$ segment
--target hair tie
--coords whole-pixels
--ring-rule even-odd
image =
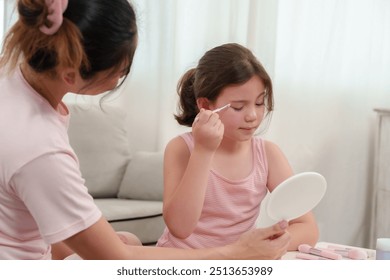
[[[68,4],[68,0],[45,0],[45,2],[48,8],[48,13],[47,20],[51,22],[53,24],[49,27],[45,24],[39,27],[41,32],[47,35],[52,35],[57,32],[62,24],[63,20],[63,14],[66,9]]]

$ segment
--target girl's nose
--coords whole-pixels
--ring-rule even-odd
[[[248,109],[248,111],[246,113],[245,117],[245,121],[250,122],[255,121],[257,118],[257,114],[255,108],[250,108],[252,109]]]

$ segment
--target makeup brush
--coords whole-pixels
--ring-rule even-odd
[[[368,255],[366,251],[360,249],[354,248],[346,248],[333,245],[328,245],[328,247],[327,249],[332,251],[335,253],[342,255],[342,256],[350,259],[359,260],[366,260],[368,257]]]
[[[299,252],[313,255],[329,259],[336,260],[342,259],[342,257],[341,255],[334,252],[331,252],[325,249],[315,248],[307,244],[302,244],[298,246],[298,250]]]
[[[225,105],[212,111],[214,113],[219,112],[225,109],[230,107],[230,103],[229,103]]]
[[[213,113],[216,113],[228,108],[231,106],[229,102],[228,104],[225,105],[216,109],[212,110]],[[198,121],[198,116],[194,119],[194,123]]]

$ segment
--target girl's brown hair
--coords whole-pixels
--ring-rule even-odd
[[[187,126],[191,126],[196,116],[199,112],[196,101],[199,98],[204,97],[213,102],[216,100],[222,90],[229,85],[243,84],[256,75],[261,79],[264,84],[266,93],[264,98],[267,111],[269,114],[273,109],[273,98],[272,81],[265,69],[249,49],[235,43],[229,43],[214,48],[206,52],[199,62],[197,67],[189,70],[183,75],[178,84],[177,89],[180,98],[179,105],[179,112],[175,117],[179,124]]]

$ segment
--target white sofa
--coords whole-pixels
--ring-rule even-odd
[[[69,129],[69,139],[72,146],[79,159],[81,172],[90,193],[106,218],[117,231],[128,231],[137,235],[143,244],[154,244],[160,236],[165,226],[162,215],[162,196],[163,188],[162,161],[163,157],[162,152],[140,151],[131,152],[126,129],[126,113],[118,107],[103,104],[102,106],[81,104],[67,104],[71,113]]]

